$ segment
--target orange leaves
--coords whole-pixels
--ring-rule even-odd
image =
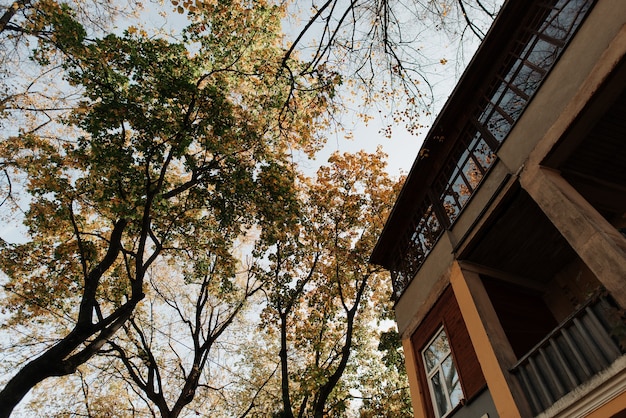
[[[182,14],[186,11],[190,13],[197,13],[206,7],[210,5],[215,3],[215,0],[209,0],[205,1],[201,0],[171,0],[171,4],[174,6],[177,13]]]
[[[368,350],[369,335],[367,331],[389,301],[389,283],[377,268],[368,264],[368,258],[393,201],[394,183],[385,171],[385,154],[380,149],[375,153],[333,154],[313,179],[306,178],[296,184],[300,201],[299,228],[285,231],[273,245],[259,246],[259,274],[266,278],[267,307],[263,313],[264,332],[270,339],[282,334],[281,347],[287,355],[282,356],[282,383],[307,417],[320,404],[313,405],[305,399],[325,399],[324,390],[340,398],[344,390],[360,383],[350,371],[360,367],[360,350]],[[283,406],[289,408],[286,395],[283,389]],[[327,403],[326,411],[335,407]],[[345,405],[337,407],[340,412]]]

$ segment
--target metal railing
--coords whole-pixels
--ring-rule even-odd
[[[612,331],[615,326],[625,326],[623,321],[615,321],[616,312],[604,298],[595,298],[572,315],[538,344],[509,370],[518,380],[534,413],[539,414],[567,394],[613,363],[623,352],[612,336]]]

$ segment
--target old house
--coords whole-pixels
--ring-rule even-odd
[[[428,134],[371,258],[392,272],[396,319],[402,337],[415,417],[605,417],[626,416],[626,194],[626,0],[510,0],[505,3],[491,29]]]

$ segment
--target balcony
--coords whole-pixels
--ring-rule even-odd
[[[623,340],[618,340],[626,329],[626,324],[620,319],[619,312],[611,306],[605,297],[595,297],[571,315],[517,362],[510,371],[518,380],[535,415],[544,411],[560,399],[578,387],[591,380],[593,376],[606,369],[617,359],[624,354]]]
[[[516,33],[513,40],[501,54],[497,68],[493,73],[487,74],[476,88],[476,98],[471,102],[467,102],[461,114],[455,116],[461,126],[451,134],[440,133],[442,127],[435,125],[425,143],[450,143],[450,148],[443,153],[445,159],[437,163],[428,160],[440,157],[429,156],[429,146],[422,149],[416,163],[433,164],[433,178],[426,183],[419,185],[418,197],[407,219],[407,226],[402,234],[390,248],[390,267],[395,300],[399,299],[445,230],[451,228],[497,160],[496,153],[555,64],[594,3],[592,0],[555,0],[538,4],[524,19],[523,29]]]

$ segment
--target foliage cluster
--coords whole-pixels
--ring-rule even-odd
[[[177,39],[150,35],[132,25],[122,33],[106,33],[103,21],[89,22],[86,3],[73,6],[46,0],[34,3],[17,1],[4,10],[0,35],[14,42],[16,56],[26,47],[39,76],[56,74],[50,85],[60,92],[53,97],[36,90],[45,77],[19,91],[5,88],[3,122],[18,121],[0,141],[0,167],[5,175],[3,211],[7,217],[23,220],[26,237],[18,243],[1,242],[0,267],[3,273],[4,355],[7,376],[0,394],[0,416],[7,416],[37,384],[36,397],[25,407],[35,414],[61,414],[76,408],[88,415],[144,413],[172,417],[192,413],[231,416],[278,414],[306,416],[343,416],[354,407],[355,390],[362,386],[362,360],[372,348],[379,305],[388,304],[384,275],[366,261],[393,197],[392,182],[384,171],[383,154],[335,155],[313,180],[301,174],[294,162],[301,155],[312,157],[323,144],[340,78],[336,72],[320,68],[308,72],[310,64],[285,53],[281,28],[286,6],[263,0],[204,2],[200,8],[185,3],[191,22]],[[78,405],[55,393],[80,393]],[[13,64],[9,59],[1,64],[8,74]],[[253,347],[240,343],[245,339],[259,342]],[[52,377],[56,390],[47,393]],[[112,9],[114,4],[94,3]]]

